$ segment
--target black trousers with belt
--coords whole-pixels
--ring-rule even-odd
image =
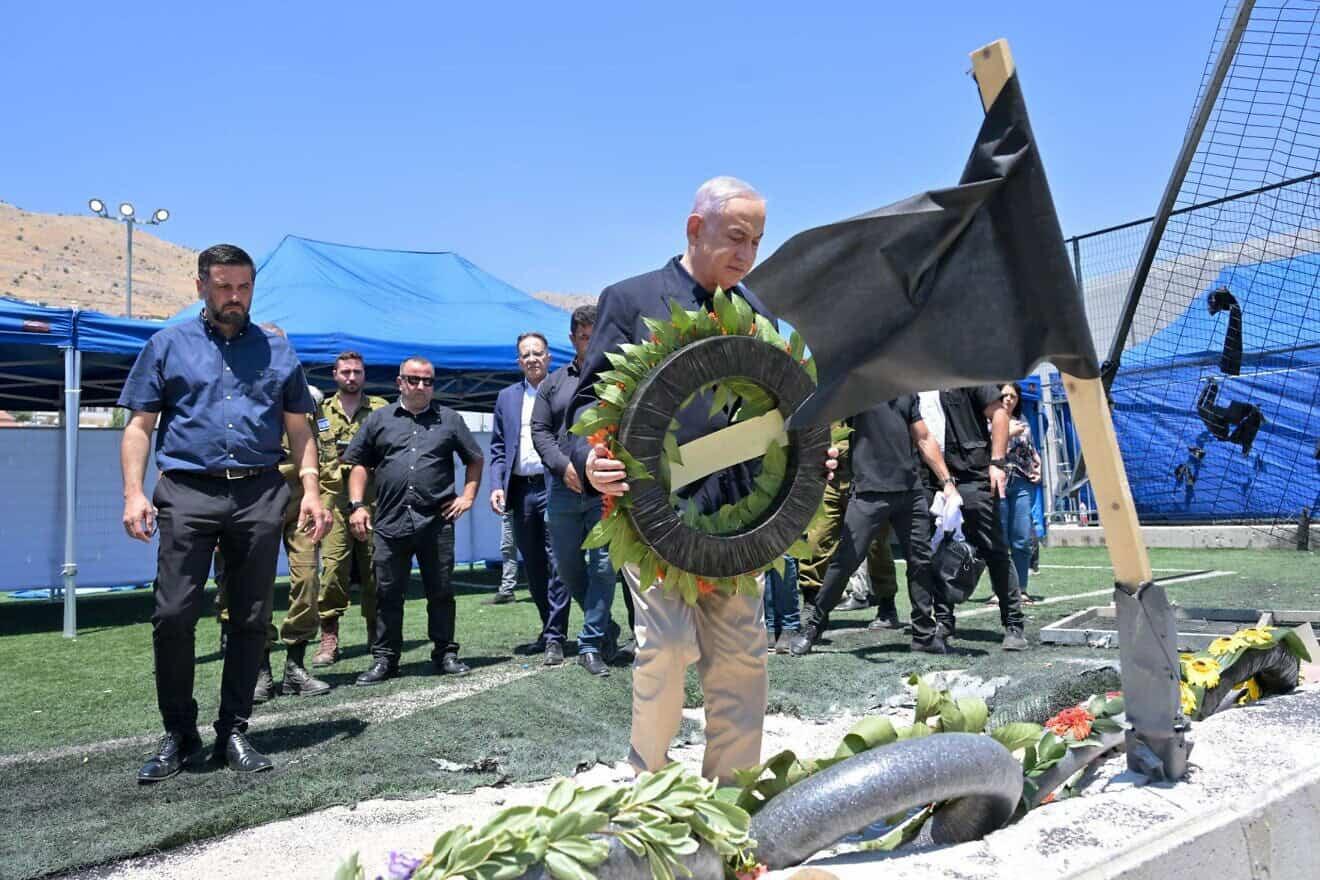
[[[514,537],[525,564],[530,591],[543,625],[541,640],[561,642],[565,640],[571,601],[570,591],[558,576],[553,564],[549,530],[547,526],[547,486],[543,475],[525,477],[513,474],[510,478],[506,502],[512,512]]]
[[[415,556],[419,568],[427,604],[427,633],[432,645],[432,660],[441,660],[445,654],[458,652],[460,646],[455,642],[456,606],[452,577],[455,557],[455,526],[438,513],[429,524],[405,536],[387,537],[378,532],[373,535],[373,566],[376,578],[377,615],[371,650],[373,658],[386,660],[391,666],[397,666],[402,652],[404,603],[411,576],[412,561]],[[439,504],[441,511],[448,501]]]
[[[163,473],[154,492],[159,538],[157,578],[154,587],[153,646],[158,704],[166,730],[187,732],[196,727],[198,710],[194,697],[195,627],[204,605],[204,591],[217,545],[226,560],[226,581],[230,628],[222,675],[219,714],[214,726],[219,737],[246,730],[271,611],[275,573],[290,490],[278,471],[274,468],[234,481],[221,477],[177,471]]]
[[[897,538],[907,562],[906,573],[911,609],[912,639],[920,643],[929,642],[935,631],[934,604],[931,561],[929,505],[923,490],[916,488],[906,492],[854,492],[847,504],[837,549],[827,568],[821,587],[808,613],[822,630],[827,624],[829,615],[839,602],[850,577],[866,559],[873,541],[888,525]]]
[[[962,512],[964,536],[987,566],[987,570],[993,591],[998,599],[1001,623],[1005,628],[1022,629],[1024,624],[1020,590],[1007,541],[1003,533],[998,507],[1001,500],[993,494],[988,481],[969,480],[965,482],[960,479],[957,488],[963,500]],[[936,617],[952,631],[954,624],[954,610],[952,606],[941,605],[936,608]]]

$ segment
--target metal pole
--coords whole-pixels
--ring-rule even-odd
[[[1202,134],[1216,103],[1223,82],[1231,66],[1243,33],[1249,21],[1255,0],[1241,0],[1233,23],[1221,49],[1169,179],[1155,215],[1135,271],[1129,284],[1122,313],[1106,360],[1102,367],[1102,378],[1106,392],[1111,387],[1119,367],[1122,353],[1144,286],[1177,197],[1194,156]]]
[[[81,365],[81,353],[70,347],[64,350],[65,372],[65,405],[64,410],[65,450],[64,562],[61,570],[64,594],[64,625],[63,634],[65,638],[76,638],[76,578],[77,574],[76,542],[77,466]]]
[[[127,233],[127,256],[126,303],[126,317],[132,317],[132,294],[133,230],[135,223],[132,217],[126,219]]]

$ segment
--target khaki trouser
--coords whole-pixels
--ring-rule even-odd
[[[317,546],[300,528],[297,519],[301,495],[300,491],[286,509],[286,516],[283,528],[283,540],[289,567],[290,604],[277,633],[273,623],[268,623],[267,648],[271,647],[277,639],[288,645],[305,643],[316,637],[319,627],[318,603]],[[217,605],[220,622],[228,622],[227,598],[224,585],[223,560],[217,551],[216,557]]]
[[[349,508],[332,498],[328,503],[333,515],[333,522],[330,532],[322,539],[321,552],[322,567],[320,592],[318,602],[321,619],[339,618],[346,612],[350,604],[350,580],[355,560],[361,581],[361,607],[363,617],[372,621],[376,615],[376,584],[372,560],[372,541],[358,541],[348,528]]]
[[[706,596],[694,607],[656,587],[641,590],[637,566],[629,565],[621,569],[628,589],[632,591],[635,611],[636,656],[633,673],[633,704],[630,763],[640,769],[656,771],[668,763],[667,750],[681,723],[687,667],[696,662],[704,696],[706,743],[702,771],[704,777],[730,782],[734,771],[759,764],[768,691],[767,656],[763,602],[764,578],[759,578],[757,596]]]
[[[838,547],[845,512],[847,508],[850,488],[847,483],[837,487],[832,483],[827,483],[823,503],[825,516],[807,533],[806,538],[813,548],[812,556],[799,560],[799,585],[806,599],[811,602],[822,585],[825,573]],[[894,562],[889,543],[889,530],[887,526],[869,546],[866,569],[871,581],[871,591],[876,599],[893,599],[897,593],[897,581]]]

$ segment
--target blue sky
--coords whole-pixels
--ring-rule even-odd
[[[612,281],[653,268],[681,249],[684,218],[697,184],[716,173],[743,176],[769,197],[769,221],[761,258],[796,231],[887,204],[919,190],[955,183],[981,115],[966,53],[1002,35],[1012,46],[1066,235],[1151,214],[1180,144],[1221,9],[1213,0],[971,3],[874,1],[867,3],[463,4],[441,3],[22,3],[6,9],[0,52],[6,124],[0,137],[0,198],[30,211],[79,213],[93,194],[113,204],[131,198],[142,213],[164,205],[174,216],[154,233],[193,248],[230,240],[261,256],[287,233],[368,246],[456,251],[522,289],[593,293]]]

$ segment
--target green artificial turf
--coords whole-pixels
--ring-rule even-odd
[[[596,681],[572,664],[549,671],[509,650],[536,635],[537,617],[530,600],[498,607],[481,604],[495,584],[494,572],[459,572],[458,580],[481,585],[460,592],[458,632],[465,659],[475,667],[463,686],[489,684],[484,690],[435,706],[456,680],[430,675],[423,600],[411,597],[405,613],[404,677],[372,689],[351,687],[351,680],[366,667],[365,634],[354,609],[344,621],[345,660],[319,675],[338,686],[329,696],[312,699],[279,698],[257,709],[253,742],[276,760],[275,772],[242,779],[224,769],[187,774],[159,785],[140,788],[133,776],[160,731],[151,677],[150,596],[146,591],[90,597],[79,602],[79,638],[62,639],[60,606],[0,601],[0,659],[5,707],[0,726],[0,785],[11,821],[0,825],[0,877],[37,877],[162,849],[330,806],[375,797],[409,797],[566,774],[597,761],[619,761],[627,755],[631,681],[626,667]],[[994,702],[1003,705],[1117,660],[1117,651],[1045,646],[1020,655],[1001,652],[997,609],[982,614],[986,584],[961,608],[956,655],[910,655],[902,632],[868,632],[866,612],[838,614],[818,652],[806,658],[770,658],[770,710],[811,718],[868,710],[899,690],[907,673],[959,668],[986,680],[1001,675],[1009,680]],[[1167,586],[1171,598],[1188,606],[1320,609],[1320,569],[1313,554],[1279,551],[1155,551],[1151,554],[1157,577],[1215,568],[1233,575]],[[1098,591],[1102,594],[1028,607],[1028,634],[1034,643],[1040,627],[1087,606],[1107,604],[1111,581],[1106,564],[1103,549],[1046,550],[1029,592],[1049,600]],[[214,621],[198,626],[197,687],[203,726],[215,717],[220,669]],[[422,708],[392,717],[366,708],[422,696],[434,698]],[[695,676],[689,676],[689,705],[701,702]],[[128,736],[131,743],[107,747],[99,744]],[[624,621],[622,602],[616,602],[615,618]]]

